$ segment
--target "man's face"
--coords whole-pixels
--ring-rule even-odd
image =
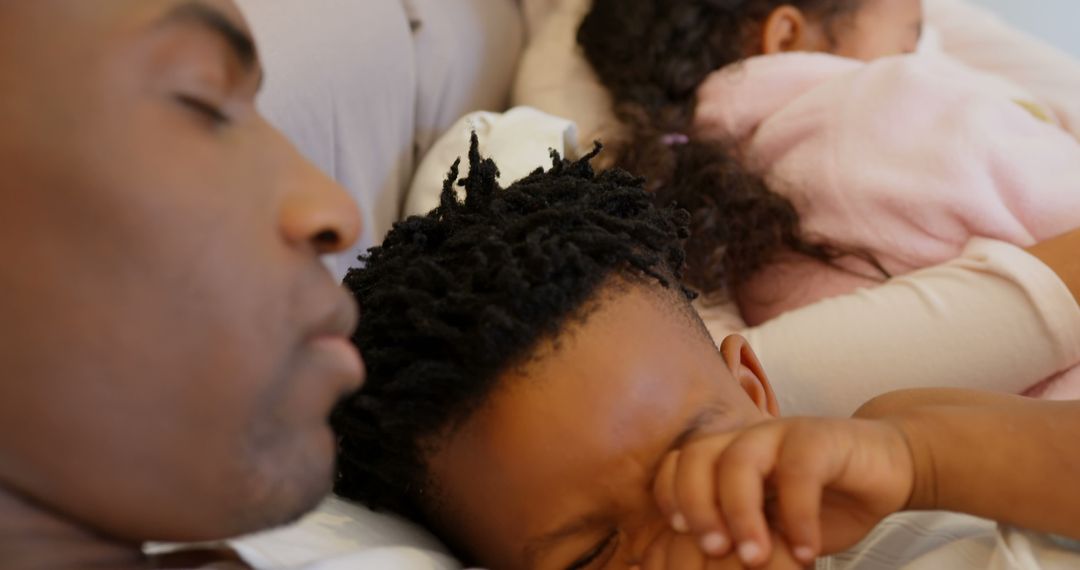
[[[322,265],[318,256],[346,247],[358,235],[358,213],[344,192],[316,172],[257,114],[252,102],[262,75],[240,15],[229,0],[38,0],[0,3],[0,281],[0,485],[119,539],[191,540],[216,538],[286,521],[312,506],[330,485],[334,442],[326,420],[334,401],[359,383],[363,367],[347,340],[357,313]]]
[[[737,338],[729,339],[719,352],[697,323],[674,303],[640,286],[608,295],[583,324],[573,326],[555,343],[542,346],[531,361],[507,374],[493,398],[433,454],[430,465],[440,500],[437,508],[449,536],[486,567],[556,570],[624,569],[634,567],[650,544],[671,527],[661,515],[653,497],[653,481],[660,462],[667,452],[696,436],[743,427],[777,413],[774,397],[749,347]]]

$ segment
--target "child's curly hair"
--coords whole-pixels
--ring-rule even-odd
[[[616,115],[628,129],[628,137],[615,143],[616,165],[647,178],[661,205],[675,203],[692,212],[691,238],[687,246],[688,261],[687,282],[710,297],[727,294],[785,251],[831,263],[841,256],[854,255],[881,269],[869,255],[811,241],[801,232],[798,213],[788,199],[770,190],[762,178],[748,169],[731,143],[695,140],[692,130],[697,89],[710,73],[757,53],[756,40],[763,22],[779,5],[793,5],[820,20],[829,36],[857,6],[857,0],[597,0],[578,31],[578,41],[599,77],[613,95]]]
[[[383,243],[361,258],[363,267],[349,271],[344,283],[360,304],[363,316],[353,339],[365,357],[369,376],[363,389],[338,407],[332,418],[339,446],[336,493],[374,508],[398,512],[437,530],[439,491],[430,479],[427,464],[432,450],[489,399],[504,372],[527,358],[541,341],[559,336],[567,324],[585,317],[591,302],[615,279],[654,287],[691,316],[694,294],[679,282],[685,258],[681,244],[688,234],[688,214],[683,210],[656,207],[639,178],[617,169],[595,174],[589,163],[598,150],[575,163],[555,158],[551,170],[536,172],[504,190],[498,186],[496,164],[479,156],[474,135],[463,201],[454,193],[459,167],[455,164],[443,190],[440,206],[426,216],[412,217],[395,225]]]

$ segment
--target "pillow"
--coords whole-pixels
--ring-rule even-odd
[[[284,528],[234,540],[230,544],[245,560],[257,568],[324,570],[354,568],[392,568],[400,570],[459,570],[462,566],[454,560],[440,543],[424,530],[395,516],[376,513],[360,506],[332,496],[325,500],[319,508],[295,524]]]
[[[398,217],[416,162],[439,134],[466,112],[481,108],[499,110],[506,106],[523,38],[521,12],[516,0],[353,0],[239,0],[239,4],[252,26],[267,73],[267,82],[258,102],[263,113],[318,167],[349,190],[364,212],[361,238],[351,251],[335,257],[332,264],[338,278],[355,263],[356,255],[380,241]]]
[[[927,21],[941,33],[941,38],[931,38],[949,55],[971,66],[1015,82],[1032,93],[1053,110],[1065,128],[1080,137],[1080,63],[1041,41],[1013,29],[989,11],[963,0],[926,0]],[[577,30],[591,6],[591,0],[530,0],[554,5],[549,16],[538,24],[523,56],[513,90],[513,104],[530,106],[575,121],[579,128],[583,143],[619,135],[619,123],[613,114],[611,98],[589,65],[576,41]]]
[[[353,251],[338,257],[333,263],[336,275],[341,276],[359,252],[375,243],[398,217],[401,198],[413,168],[412,155],[417,97],[412,38],[407,16],[399,0],[321,0],[317,2],[297,2],[293,0],[239,0],[239,4],[254,32],[266,72],[266,82],[257,103],[267,118],[288,137],[312,163],[343,186],[362,207],[363,232]]]
[[[462,118],[439,139],[425,157],[415,175],[408,195],[404,212],[406,216],[426,214],[438,206],[442,189],[450,168],[457,159],[462,161],[459,178],[464,178],[468,173],[468,154],[472,132],[478,134],[480,154],[497,162],[500,172],[499,181],[505,187],[540,168],[551,166],[550,152],[555,149],[562,157],[575,158],[578,154],[576,127],[570,121],[548,115],[531,108],[519,107],[502,114],[483,112],[472,113]]]
[[[517,0],[404,0],[404,4],[414,24],[415,61],[418,90],[415,159],[419,160],[442,134],[465,113],[480,110],[501,111],[509,105],[511,88],[524,42],[522,15]]]

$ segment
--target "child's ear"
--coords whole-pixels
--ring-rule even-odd
[[[761,54],[768,55],[797,51],[826,51],[827,47],[824,36],[817,23],[811,21],[796,7],[789,5],[784,5],[777,8],[768,16],[761,30]]]
[[[773,417],[779,417],[779,407],[774,392],[761,364],[753,350],[745,339],[738,335],[731,335],[722,342],[720,349],[722,355],[733,377],[761,411]]]

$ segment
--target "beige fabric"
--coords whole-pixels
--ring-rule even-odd
[[[560,0],[519,0],[521,4],[527,32],[531,38],[533,35],[552,11]]]
[[[533,28],[530,41],[523,54],[514,85],[512,103],[516,106],[530,106],[551,114],[573,120],[578,126],[581,146],[586,149],[596,140],[605,138],[617,129],[610,95],[601,84],[576,43],[577,28],[591,6],[591,0],[525,0],[527,11],[531,5],[538,15],[541,4],[547,13],[544,19],[532,22]]]

